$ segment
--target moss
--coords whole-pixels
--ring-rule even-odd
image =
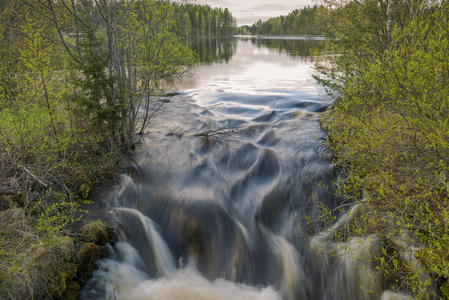
[[[67,289],[65,293],[64,298],[66,300],[75,300],[80,299],[80,287],[79,283],[75,281],[71,281],[68,285]]]
[[[69,264],[67,269],[59,274],[57,277],[58,277],[55,281],[55,285],[52,294],[55,298],[59,298],[65,293],[75,276],[77,272],[77,267],[73,264]]]
[[[101,221],[94,221],[96,222],[91,222],[85,225],[82,229],[81,234],[82,232],[82,237],[85,242],[92,242],[99,245],[104,245],[109,242],[109,240],[108,227]]]
[[[101,254],[100,249],[101,247],[91,242],[89,242],[84,245],[78,252],[75,257],[75,261],[79,264],[84,265],[88,265],[92,264],[95,260],[100,258]]]
[[[90,242],[84,245],[78,252],[75,257],[75,262],[78,266],[77,273],[78,279],[85,283],[92,275],[94,268],[94,264],[96,260],[103,258],[107,256],[107,250],[106,246],[100,246]]]
[[[442,298],[444,300],[449,300],[449,280],[447,280],[445,284],[443,284],[442,288],[441,286]]]
[[[329,131],[329,128],[332,122],[331,113],[333,112],[329,111],[327,111],[322,113],[320,118],[319,121],[320,126],[325,132]]]
[[[62,260],[67,262],[71,259],[73,254],[74,254],[75,250],[73,239],[67,236],[58,239],[58,252]]]

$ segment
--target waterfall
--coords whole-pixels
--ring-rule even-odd
[[[121,179],[121,183],[105,197],[117,224],[119,242],[109,248],[109,257],[97,262],[98,266],[92,278],[82,290],[82,299],[193,299],[346,300],[405,299],[408,295],[405,289],[398,286],[399,292],[390,291],[391,287],[372,261],[381,255],[382,240],[379,236],[350,237],[343,241],[333,239],[334,234],[361,211],[346,205],[341,210],[340,188],[345,176],[333,163],[333,155],[326,143],[326,134],[319,126],[320,112],[331,104],[319,99],[316,91],[304,92],[260,88],[252,93],[229,93],[226,78],[207,83],[221,92],[208,103],[202,103],[194,92],[190,97],[178,95],[171,98],[152,119],[152,126],[133,155],[134,165]],[[329,220],[322,218],[323,214],[330,211]]]

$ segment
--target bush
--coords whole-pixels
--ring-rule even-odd
[[[445,2],[440,6],[429,6],[401,27],[396,26],[392,33],[390,44],[383,51],[374,45],[366,44],[358,50],[357,60],[351,55],[344,55],[336,59],[323,69],[327,79],[337,78],[341,85],[327,85],[340,96],[335,109],[324,123],[329,123],[329,139],[339,156],[339,163],[350,171],[344,194],[353,201],[359,201],[363,193],[370,195],[368,202],[374,212],[387,216],[381,220],[374,219],[374,226],[362,226],[365,235],[377,231],[386,238],[406,234],[412,239],[405,241],[410,245],[417,245],[415,253],[430,274],[434,274],[437,284],[448,281],[449,275],[449,234],[448,179],[449,171],[449,112],[449,5]],[[411,274],[402,277],[412,294],[428,297],[424,288],[412,280]],[[447,282],[439,292],[447,298]],[[397,263],[396,254],[391,254],[391,262]],[[372,219],[368,214],[364,222]],[[386,245],[385,251],[391,251]]]

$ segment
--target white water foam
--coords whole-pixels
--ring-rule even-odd
[[[127,264],[118,263],[110,260],[106,260],[101,264],[105,271],[97,271],[95,276],[103,282],[106,293],[105,299],[150,300],[281,300],[280,294],[271,287],[259,288],[227,281],[223,279],[218,279],[211,282],[199,274],[195,269],[191,268],[183,269],[173,274],[169,277],[164,277],[154,280],[148,279],[146,274]]]

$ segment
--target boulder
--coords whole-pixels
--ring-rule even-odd
[[[79,283],[75,281],[71,281],[68,285],[67,289],[65,293],[64,298],[66,300],[75,300],[80,299],[80,287]]]
[[[82,228],[81,233],[82,240],[86,242],[92,242],[98,245],[104,245],[110,242],[111,238],[110,236],[113,232],[106,224],[100,221],[95,221],[87,224]]]
[[[100,246],[90,242],[84,245],[77,253],[75,256],[74,261],[78,266],[77,276],[81,281],[85,282],[91,277],[93,272],[95,268],[94,264],[96,260],[107,257],[108,252],[106,246]]]

